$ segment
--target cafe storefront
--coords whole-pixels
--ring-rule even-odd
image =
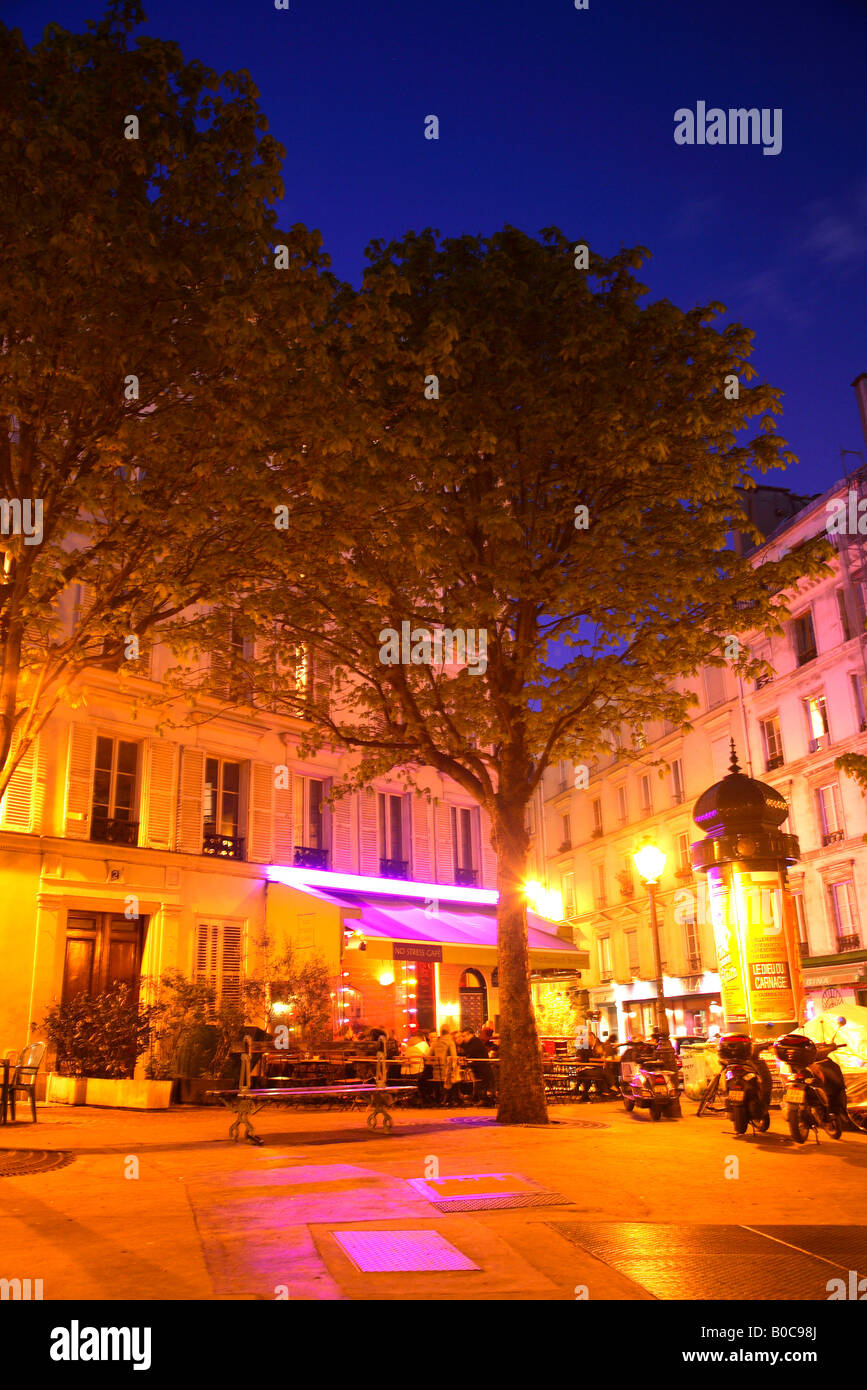
[[[333,983],[332,999],[335,1034],[349,1024],[382,1027],[402,1041],[415,1031],[435,1032],[443,1025],[480,1028],[488,1018],[496,1025],[499,1012],[496,936],[496,891],[372,878],[324,871],[274,867],[268,871],[266,922],[271,939],[287,938],[300,953],[315,951],[326,960]],[[578,972],[587,969],[589,953],[576,947],[569,927],[557,925],[527,912],[531,970],[537,981],[578,979]]]

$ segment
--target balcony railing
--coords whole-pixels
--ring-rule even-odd
[[[702,961],[700,953],[691,953],[687,955],[687,962],[688,970],[693,973],[699,973],[702,969]]]
[[[478,882],[478,871],[476,868],[460,867],[455,870],[455,881],[457,886],[472,887],[476,887]]]
[[[295,845],[293,853],[293,865],[301,867],[328,870],[329,850],[322,848],[318,848]]]
[[[860,934],[856,933],[845,936],[838,936],[837,941],[837,948],[840,953],[857,950],[861,949],[861,945]]]
[[[595,826],[594,827],[591,833],[591,838],[596,839],[602,837],[604,833],[603,826]]]
[[[829,735],[826,733],[818,737],[809,739],[809,752],[814,753],[828,746],[829,742]]]
[[[90,839],[94,841],[131,846],[137,846],[138,840],[139,822],[128,821],[111,817],[93,816],[91,823]]]
[[[229,836],[206,833],[203,837],[203,845],[202,854],[239,860],[244,860],[244,851],[245,839],[234,836]]]
[[[822,842],[823,848],[834,843],[841,842],[845,837],[845,833],[841,828],[822,835]]]
[[[815,646],[808,646],[802,649],[796,651],[797,664],[799,668],[816,659],[817,655],[817,650]]]
[[[773,675],[766,673],[756,678],[755,683],[755,687],[756,691],[760,690],[773,681]]]
[[[397,879],[404,879],[408,877],[409,862],[405,859],[389,858],[380,858],[379,865],[379,873],[381,877]]]
[[[561,854],[572,850],[572,845],[571,838],[568,839],[564,839],[559,845],[557,853]]]

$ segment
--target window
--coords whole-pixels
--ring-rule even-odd
[[[595,866],[594,872],[596,896],[596,907],[607,907],[607,892],[604,866],[600,864]]]
[[[296,775],[293,784],[294,818],[294,863],[305,867],[328,868],[328,856],[324,825],[325,785],[324,780]]]
[[[685,875],[691,874],[692,870],[690,852],[690,839],[689,834],[684,832],[677,835],[677,841],[678,872]]]
[[[653,807],[652,802],[652,795],[651,780],[649,774],[644,774],[640,780],[640,803],[642,814],[647,815],[652,814]]]
[[[804,900],[803,890],[797,889],[791,893],[794,910],[800,951],[803,956],[809,954],[808,936]]]
[[[675,759],[670,763],[672,800],[676,804],[682,803],[684,799],[683,767],[681,759]]]
[[[600,978],[603,980],[610,980],[613,974],[612,965],[611,944],[610,937],[607,936],[598,938],[597,942]]]
[[[639,974],[640,968],[640,964],[638,940],[638,934],[636,930],[627,930],[625,934],[627,949],[628,964],[630,975],[635,979]]]
[[[755,678],[754,686],[755,690],[759,690],[773,681],[773,673],[768,671]],[[756,658],[770,663],[770,647],[766,645],[756,649],[754,654]]]
[[[622,857],[621,868],[617,876],[623,897],[632,897],[634,894],[634,875],[633,877],[634,864],[631,856],[627,854]]]
[[[867,702],[865,702],[865,677],[854,671],[850,676],[856,713],[856,719],[859,730],[863,733],[867,728]]]
[[[194,979],[211,985],[215,992],[215,1005],[240,1005],[242,942],[241,926],[233,923],[222,924],[210,922],[196,924],[195,956],[193,971]]]
[[[380,871],[384,876],[405,877],[408,870],[408,857],[406,853],[404,818],[404,799],[402,795],[381,792],[377,794]],[[455,818],[461,808],[452,807],[451,812],[453,839],[454,835]]]
[[[645,749],[647,744],[646,731],[643,722],[635,727],[633,734],[633,744],[635,749],[639,751]]]
[[[783,765],[784,760],[782,747],[780,723],[777,714],[760,721],[760,725],[765,761],[765,772],[770,771]]]
[[[601,799],[597,798],[591,802],[593,821],[593,828],[592,833],[594,838],[600,837],[603,833],[602,808]]]
[[[822,845],[826,846],[846,838],[843,826],[839,786],[836,782],[831,782],[817,789],[816,793],[818,806],[821,831]]]
[[[624,784],[617,789],[618,809],[618,820],[621,825],[625,825],[628,821],[628,798],[627,789]]]
[[[103,842],[136,845],[138,837],[138,821],[133,820],[135,803],[138,760],[138,743],[98,736],[96,742],[91,825],[91,839]]]
[[[571,823],[569,814],[565,814],[561,816],[562,826],[562,836],[561,849],[571,849]]]
[[[702,963],[699,930],[694,914],[684,924],[684,933],[687,970],[695,972],[702,970]]]
[[[455,859],[455,880],[458,885],[473,886],[477,883],[478,869],[476,850],[475,813],[473,808],[451,806],[452,834]]]
[[[792,628],[797,663],[800,667],[817,657],[817,651],[811,611],[807,610],[804,614],[793,621]]]
[[[206,758],[205,765],[203,853],[222,857],[243,858],[243,840],[238,838],[240,811],[240,787],[241,765],[237,762],[214,758]]]
[[[833,923],[836,934],[838,951],[843,951],[860,949],[860,933],[858,927],[857,911],[853,883],[851,879],[831,883],[828,889]]]
[[[562,876],[561,881],[561,888],[563,903],[563,911],[567,919],[575,915],[575,894],[574,873],[570,872]]]
[[[568,770],[568,761],[560,759],[558,763],[558,784],[560,792],[566,791],[569,785]]]
[[[838,610],[841,628],[842,640],[844,643],[849,641],[852,635],[844,591],[840,588],[836,594]]]
[[[830,733],[825,699],[823,695],[816,695],[803,701],[808,729],[809,751],[814,752],[828,746],[830,739]]]
[[[709,710],[726,701],[725,676],[723,668],[716,666],[710,666],[705,668],[703,672],[707,705]]]

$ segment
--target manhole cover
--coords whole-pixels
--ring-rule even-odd
[[[420,1230],[402,1231],[332,1231],[337,1242],[361,1272],[410,1272],[478,1270],[479,1267],[442,1236],[435,1232]]]
[[[409,1179],[409,1184],[442,1212],[475,1211],[527,1207],[572,1205],[570,1201],[560,1193],[545,1189],[518,1174],[504,1173],[473,1174],[431,1179]]]
[[[0,1176],[20,1176],[47,1172],[67,1165],[73,1161],[73,1155],[67,1152],[59,1151],[12,1149],[0,1149]]]

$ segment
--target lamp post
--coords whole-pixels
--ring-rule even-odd
[[[640,848],[633,853],[633,859],[637,870],[648,891],[649,898],[651,934],[653,946],[656,981],[656,1023],[658,1031],[665,1036],[669,1035],[668,1017],[665,1011],[659,931],[656,903],[656,890],[665,866],[666,855],[658,846],[648,839]]]

